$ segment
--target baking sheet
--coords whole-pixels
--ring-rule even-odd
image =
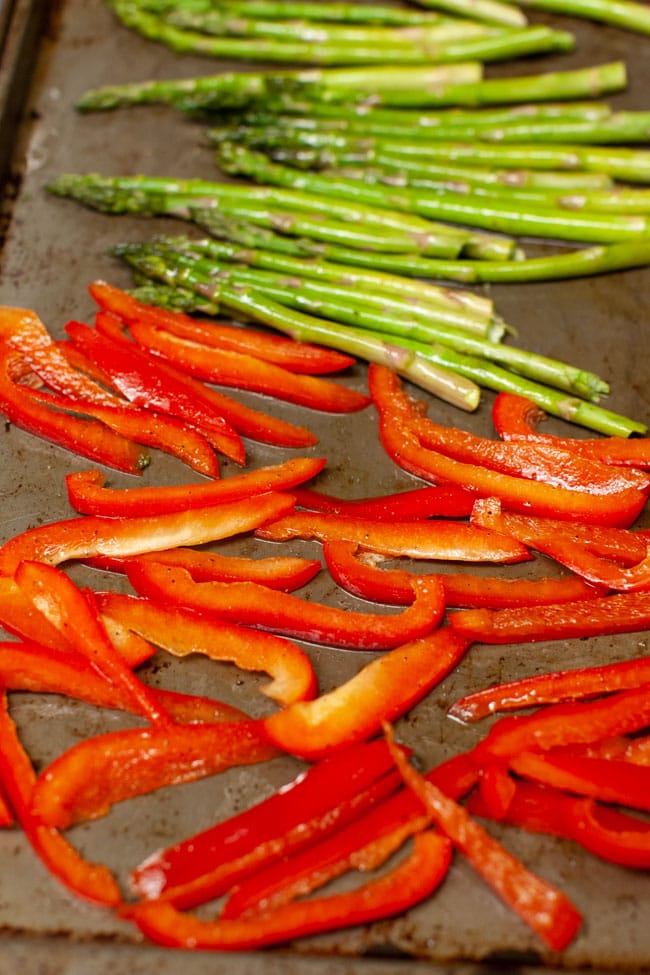
[[[570,844],[509,830],[493,830],[515,854],[570,896],[586,918],[581,933],[560,960],[544,952],[534,937],[457,858],[440,893],[405,916],[365,928],[305,940],[287,949],[233,956],[167,954],[140,942],[133,928],[67,895],[41,868],[17,831],[0,832],[0,972],[37,973],[176,972],[181,963],[190,975],[225,972],[244,975],[250,971],[381,975],[385,972],[444,973],[532,972],[556,967],[622,972],[650,968],[650,931],[644,909],[650,895],[650,877],[598,862]],[[66,170],[215,177],[210,151],[201,141],[201,127],[160,106],[80,117],[71,106],[87,87],[154,77],[186,76],[216,70],[214,63],[175,55],[124,30],[100,0],[61,0],[53,6],[34,70],[34,82],[20,131],[3,126],[2,143],[12,138],[14,175],[22,177],[2,255],[0,303],[34,307],[56,335],[70,318],[88,319],[94,311],[85,286],[99,276],[126,287],[129,274],[106,253],[114,243],[183,228],[177,223],[107,217],[45,194],[46,182]],[[489,289],[503,318],[518,328],[520,345],[575,362],[606,375],[613,387],[608,407],[650,421],[647,350],[650,269],[582,281]],[[123,803],[100,822],[73,829],[70,837],[90,856],[107,861],[122,877],[147,854],[265,796],[303,767],[286,756],[253,769],[233,770],[207,781]],[[448,705],[470,689],[550,668],[579,666],[647,653],[647,639],[640,634],[518,648],[475,647],[452,675],[397,726],[400,739],[411,745],[424,768],[472,744],[487,727],[465,728],[445,718]],[[0,429],[1,540],[33,525],[69,515],[63,475],[89,465],[16,429]],[[322,488],[351,498],[410,488],[416,482],[388,461],[378,443],[373,410],[347,417],[317,416],[293,406],[273,407],[293,422],[308,423],[321,438],[311,453],[329,458]],[[630,90],[610,101],[618,106],[646,107],[650,78],[650,39],[563,19],[580,39],[577,53],[488,69],[491,75],[564,68],[623,58],[630,68]],[[125,719],[72,702],[15,694],[12,708],[31,753],[43,763],[80,736],[121,726]],[[214,695],[256,714],[269,713],[271,705],[257,692],[263,679],[198,659],[177,663],[161,655],[148,669],[148,679],[158,685]],[[352,675],[371,655],[309,647],[323,691]],[[478,412],[470,417],[432,400],[430,415],[482,434],[491,434],[489,393]],[[173,483],[191,478],[184,466],[157,455],[141,483]],[[308,587],[311,598],[369,611],[369,605],[340,593],[324,573]],[[248,444],[250,466],[279,462],[289,452]],[[230,552],[272,554],[278,547],[246,539],[225,546]],[[107,584],[106,576],[72,567],[73,577],[98,586]],[[359,365],[344,381],[365,389],[365,369]],[[297,543],[281,550],[319,555],[319,547]],[[110,472],[112,486],[132,485],[133,479]],[[37,17],[45,5],[33,2],[28,12]],[[259,405],[263,399],[241,396]]]

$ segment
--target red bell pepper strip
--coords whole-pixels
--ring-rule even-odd
[[[551,752],[538,753],[525,751],[510,759],[510,766],[520,776],[583,796],[644,811],[650,811],[650,767],[620,760]]]
[[[579,912],[565,895],[527,870],[522,863],[508,852],[475,821],[466,810],[416,771],[390,736],[389,738],[396,763],[407,785],[421,801],[432,819],[491,887],[529,926],[552,950],[561,951],[574,939],[582,920]]]
[[[261,688],[262,693],[284,705],[313,698],[317,690],[316,676],[309,657],[298,645],[284,638],[193,612],[184,608],[164,605],[136,596],[108,592],[97,594],[97,601],[104,618],[109,620],[114,619],[171,654],[180,657],[195,653],[204,655],[214,660],[228,661],[245,670],[268,672],[273,681]]]
[[[242,879],[258,871],[264,864],[281,861],[288,855],[321,840],[345,824],[365,814],[373,798],[367,794],[369,789],[390,777],[387,792],[382,784],[380,792],[385,796],[398,785],[391,775],[392,762],[384,741],[378,739],[372,742],[356,745],[310,767],[273,794],[241,812],[150,857],[132,873],[132,885],[140,895],[151,899],[163,897],[182,907],[191,907],[225,892]]]
[[[453,486],[433,486],[414,489],[377,497],[348,500],[309,488],[302,487],[293,491],[297,506],[310,510],[333,514],[359,516],[384,521],[403,520],[419,520],[435,516],[455,518],[469,516],[475,498],[472,493]]]
[[[84,414],[102,422],[109,428],[138,444],[149,446],[175,456],[194,470],[210,478],[219,478],[219,464],[212,445],[199,431],[169,415],[160,414],[124,403],[106,405],[59,395],[40,390],[33,390],[30,395],[33,399],[55,408],[77,414]],[[230,452],[230,459],[238,463],[243,463],[243,452],[239,449]]]
[[[598,804],[593,800],[571,795],[562,791],[530,782],[518,781],[504,821],[508,824],[533,832],[544,833],[572,840],[599,858],[629,868],[650,869],[650,823],[626,813]],[[474,815],[489,818],[490,812],[482,801],[480,794],[470,796],[468,808]]]
[[[360,549],[390,556],[407,556],[411,558],[464,561],[519,562],[529,559],[530,555],[524,546],[503,533],[477,531],[467,524],[454,521],[416,521],[386,522],[343,515],[298,511],[268,523],[256,531],[256,537],[272,541],[284,541],[296,538],[308,540],[315,539],[322,542],[342,539],[356,542]]]
[[[517,441],[547,443],[571,450],[582,456],[615,466],[628,466],[643,469],[650,469],[650,438],[635,437],[631,438],[608,437],[588,439],[566,438],[550,434],[539,433],[537,425],[546,418],[546,414],[535,404],[526,398],[509,392],[500,392],[495,399],[492,416],[494,425],[500,437],[507,441]]]
[[[270,744],[260,721],[244,721],[184,724],[163,727],[135,728],[112,732],[85,739],[70,748],[47,766],[37,778],[32,795],[32,813],[44,824],[64,829],[75,823],[103,816],[118,802],[167,786],[196,781],[234,766],[250,765],[269,760],[278,753]]]
[[[449,622],[455,630],[473,641],[488,644],[505,644],[576,638],[634,632],[650,629],[650,591],[625,593],[575,602],[536,607],[493,610],[484,609],[466,610],[453,614]]]
[[[648,684],[628,690],[619,692],[594,701],[569,704],[556,704],[543,708],[531,715],[503,717],[496,722],[482,741],[473,748],[473,758],[479,767],[494,761],[510,760],[525,751],[545,750],[568,744],[588,743],[641,730],[650,724],[650,690]]]
[[[543,673],[479,690],[462,697],[451,706],[448,713],[456,719],[466,722],[474,722],[494,713],[520,709],[540,705],[579,700],[638,687],[643,684],[650,684],[650,657],[646,656],[611,664],[580,669]]]
[[[280,748],[309,760],[320,758],[354,742],[363,741],[379,731],[383,720],[393,720],[407,712],[449,673],[462,658],[469,645],[448,628],[442,628],[425,637],[403,645],[370,662],[345,683],[309,702],[298,702],[266,718],[265,725],[271,740]]]
[[[102,423],[54,410],[37,400],[28,387],[14,381],[11,374],[20,364],[20,355],[5,345],[0,345],[0,412],[14,425],[91,460],[127,473],[140,474],[150,461],[138,445],[111,430]]]
[[[136,343],[154,357],[158,356],[202,380],[219,385],[257,392],[316,410],[335,413],[351,413],[365,408],[370,402],[368,396],[339,383],[316,376],[300,375],[251,355],[208,347],[194,341],[182,339],[158,327],[139,322],[131,327],[131,333]]]
[[[275,446],[303,448],[315,445],[318,439],[310,430],[245,405],[218,391],[185,375],[184,380],[198,395],[199,399],[204,399],[243,437]],[[108,374],[102,370],[70,342],[56,343],[64,356],[75,368],[86,373],[115,391],[119,391]],[[159,367],[163,365],[160,360]]]
[[[599,554],[602,539],[583,526],[573,525],[565,532],[555,533],[551,524],[537,519],[501,511],[500,503],[496,498],[477,500],[472,516],[472,524],[508,533],[547,555],[588,581],[614,590],[631,591],[647,588],[650,584],[650,555],[646,554],[631,566],[617,564],[610,558],[618,554],[621,559],[630,555],[631,549],[627,547],[628,541],[632,547],[639,542],[648,545],[642,533],[630,533],[622,538],[623,546],[614,545],[609,558]]]
[[[524,607],[592,598],[604,591],[573,575],[529,580],[479,576],[463,573],[441,573],[438,577],[443,585],[447,607],[485,607],[489,608]],[[341,540],[323,542],[323,555],[330,574],[339,586],[359,598],[396,605],[409,605],[413,599],[413,573],[401,569],[383,570],[374,565],[377,557],[360,555],[357,542]]]
[[[216,482],[125,489],[105,487],[106,476],[98,470],[75,472],[65,476],[68,499],[72,507],[80,513],[116,517],[128,517],[136,515],[152,515],[184,510],[219,503],[239,500],[273,491],[289,491],[297,485],[315,476],[324,468],[326,461],[320,458],[295,458],[279,464],[244,472]]]
[[[85,701],[99,707],[133,711],[133,702],[130,696],[98,674],[97,669],[80,653],[47,648],[31,641],[0,642],[0,682],[5,689],[59,694]],[[248,716],[234,707],[209,698],[158,689],[151,689],[158,703],[178,721],[221,721],[248,720]]]
[[[321,561],[289,556],[254,558],[230,556],[188,548],[177,548],[170,550],[129,558],[96,558],[85,560],[86,564],[98,569],[126,574],[130,565],[142,561],[185,568],[196,582],[215,581],[224,582],[249,581],[264,585],[270,588],[290,592],[300,588],[305,585],[322,570]]]
[[[111,312],[130,326],[139,322],[164,329],[183,338],[187,338],[218,348],[245,353],[277,364],[297,373],[320,374],[342,370],[353,364],[355,360],[349,356],[331,349],[264,332],[250,327],[243,328],[209,320],[199,320],[178,311],[164,309],[141,302],[128,293],[103,281],[93,281],[88,288],[90,294],[100,307],[106,311]]]
[[[441,584],[436,580],[430,581],[423,579],[415,581],[416,597],[413,604],[398,614],[374,614],[360,613],[315,602],[254,583],[195,582],[185,569],[137,559],[128,567],[128,577],[136,592],[160,602],[186,606],[205,616],[224,619],[316,644],[363,650],[385,650],[422,636],[439,626],[444,610],[444,598]]]
[[[645,504],[646,494],[634,487],[604,496],[567,489],[490,470],[482,466],[458,461],[423,445],[417,429],[417,410],[405,394],[399,376],[385,367],[371,364],[368,375],[371,395],[379,415],[381,440],[388,455],[403,469],[430,482],[459,485],[484,497],[498,497],[509,510],[597,524],[627,526],[636,519]]]
[[[109,374],[113,383],[129,401],[146,408],[170,414],[186,421],[197,427],[216,449],[242,462],[242,446],[240,436],[230,424],[213,406],[198,387],[176,371],[166,368],[153,357],[143,352],[135,346],[129,347],[127,356],[121,343],[110,340],[83,323],[73,321],[66,324],[66,331],[77,347]]]
[[[169,946],[214,950],[228,950],[254,948],[285,942],[305,935],[361,924],[403,912],[433,893],[445,877],[450,863],[450,848],[447,840],[429,831],[417,835],[412,853],[392,870],[354,890],[290,904],[271,912],[258,914],[252,919],[206,920],[180,912],[166,901],[143,902],[127,908],[123,915],[134,921],[143,934],[158,944]]]
[[[122,899],[118,884],[110,871],[105,866],[92,863],[82,857],[57,830],[43,824],[31,811],[30,804],[36,777],[32,764],[21,743],[14,723],[9,714],[6,693],[2,692],[0,699],[0,782],[19,823],[34,851],[54,876],[76,895],[95,903],[114,908],[121,903]]]
[[[24,561],[20,563],[15,575],[15,581],[21,591],[47,619],[65,634],[66,641],[91,662],[96,669],[108,682],[117,686],[132,701],[132,709],[153,724],[168,728],[173,721],[150,690],[134,673],[108,637],[94,602],[94,594],[88,590],[84,592],[77,588],[62,570],[44,563]]]
[[[186,545],[198,545],[251,530],[267,518],[278,517],[293,506],[293,500],[290,496],[277,493],[270,493],[259,497],[167,514],[118,519],[99,516],[83,516],[59,521],[30,529],[12,538],[0,547],[0,576],[11,576],[22,560],[41,561],[56,565],[71,559],[83,559],[97,555],[129,556]]]

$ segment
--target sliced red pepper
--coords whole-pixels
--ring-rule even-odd
[[[126,729],[85,739],[67,750],[44,769],[37,778],[32,796],[32,813],[44,824],[65,830],[71,824],[104,816],[113,805],[128,798],[149,793],[161,787],[195,781],[234,766],[250,765],[269,760],[278,753],[265,736],[262,721],[250,721],[180,724],[174,726]]]
[[[72,507],[80,513],[116,517],[159,514],[185,510],[217,503],[241,500],[271,491],[286,491],[315,476],[324,468],[326,461],[320,458],[295,458],[279,464],[245,472],[216,482],[138,488],[106,488],[106,476],[98,470],[75,472],[65,476],[68,499]]]
[[[182,907],[190,907],[223,893],[243,878],[252,875],[265,864],[280,861],[290,853],[304,848],[330,834],[344,824],[361,816],[369,807],[372,797],[365,794],[372,786],[385,780],[393,765],[384,741],[378,740],[353,746],[301,772],[298,777],[255,805],[148,858],[132,875],[133,887],[146,898],[163,897]],[[391,792],[397,785],[392,778],[388,786]]]
[[[451,706],[448,713],[461,721],[472,722],[497,712],[520,709],[539,705],[578,700],[638,687],[643,684],[650,684],[650,656],[611,664],[580,669],[543,673],[479,690],[462,697]]]
[[[202,380],[223,386],[254,391],[316,410],[335,413],[351,413],[365,408],[371,402],[366,395],[336,382],[315,376],[300,375],[273,364],[243,353],[212,348],[190,340],[183,339],[155,326],[139,322],[131,327],[131,334],[138,345],[153,355],[158,356]]]
[[[70,398],[40,390],[31,392],[32,398],[52,407],[69,413],[84,414],[99,420],[111,429],[136,443],[159,449],[176,457],[199,473],[211,478],[219,478],[219,466],[217,457],[211,444],[199,431],[169,415],[157,413],[127,404],[106,405]],[[243,463],[243,454],[241,450],[231,452],[231,459],[238,463]]]
[[[67,643],[90,661],[96,669],[108,682],[117,686],[132,702],[131,708],[153,724],[167,728],[173,721],[153,693],[134,673],[108,637],[94,602],[94,595],[88,589],[84,592],[77,588],[62,570],[44,563],[23,561],[15,572],[16,583],[21,591],[48,620],[64,633]]]
[[[117,882],[106,866],[92,863],[82,857],[57,830],[43,824],[31,811],[30,804],[36,777],[32,764],[21,743],[14,723],[9,714],[6,692],[2,692],[0,698],[0,780],[2,787],[21,826],[34,851],[54,876],[76,895],[95,903],[115,908],[122,900]]]
[[[289,496],[277,493],[270,493],[263,496],[185,511],[159,515],[117,519],[99,516],[83,516],[50,523],[30,529],[12,538],[0,548],[0,575],[12,575],[22,560],[41,561],[56,565],[71,559],[83,559],[98,555],[129,556],[186,545],[197,545],[251,530],[267,518],[278,517],[293,506],[293,499]]]
[[[404,520],[418,520],[435,516],[455,518],[469,516],[475,498],[472,493],[454,486],[432,486],[376,497],[350,500],[341,498],[309,488],[299,488],[293,491],[298,506],[310,510],[333,514],[359,516],[383,521]]]
[[[31,641],[0,642],[0,680],[5,689],[59,694],[85,701],[99,707],[133,711],[133,702],[130,696],[101,676],[87,658],[78,653],[44,647]],[[209,698],[152,688],[153,694],[163,708],[180,721],[215,721],[248,720],[248,716],[234,707]]]
[[[315,512],[298,511],[269,523],[256,531],[256,537],[272,541],[284,541],[296,538],[321,541],[344,540],[356,542],[360,549],[391,556],[406,556],[417,559],[428,559],[465,561],[520,562],[531,557],[522,544],[499,532],[478,532],[469,525],[454,521],[422,521],[384,522],[365,518]]]
[[[637,470],[622,470],[582,456],[553,441],[537,442],[505,442],[483,438],[462,430],[434,423],[429,417],[419,413],[412,420],[423,447],[441,451],[446,456],[465,463],[477,464],[502,473],[543,482],[549,485],[596,494],[615,493],[632,487],[646,492],[650,484],[647,474]]]
[[[618,555],[620,561],[627,561],[638,544],[645,545],[647,553],[647,540],[642,533],[621,533],[619,546],[616,536],[612,539],[614,544],[608,555],[599,554],[607,550],[607,544],[603,545],[603,538],[583,525],[573,525],[565,531],[557,532],[551,521],[501,511],[500,502],[494,498],[477,500],[472,516],[472,524],[508,533],[552,558],[588,581],[616,590],[631,591],[650,587],[650,554],[644,554],[634,565],[618,565],[611,559]]]
[[[433,820],[492,888],[531,928],[552,950],[561,951],[573,940],[581,924],[581,916],[569,899],[561,892],[528,871],[520,861],[509,853],[476,822],[463,807],[447,796],[435,785],[421,776],[410,764],[404,754],[389,737],[396,763],[406,783],[421,801]]]
[[[66,324],[66,331],[75,345],[106,372],[123,395],[131,402],[143,407],[170,414],[195,425],[217,449],[241,463],[243,455],[243,447],[239,434],[202,394],[202,390],[175,371],[167,368],[151,356],[134,346],[129,348],[127,356],[121,343],[110,340],[83,323],[73,321]]]
[[[646,869],[650,868],[650,823],[629,814],[597,804],[593,800],[571,795],[563,791],[529,782],[518,781],[504,822],[532,832],[544,833],[572,840],[600,858],[629,868]],[[490,813],[477,792],[469,800],[468,807],[473,814],[489,818]]]
[[[509,760],[525,751],[545,750],[567,744],[587,743],[641,730],[650,724],[650,691],[647,684],[626,691],[622,691],[588,703],[556,704],[543,708],[531,715],[503,717],[496,722],[485,737],[473,750],[474,761],[480,766],[495,761]]]
[[[13,380],[12,373],[21,363],[20,355],[5,345],[0,345],[0,412],[14,425],[91,460],[127,473],[140,474],[150,461],[138,445],[108,428],[105,424],[52,409],[35,398],[31,389]]]
[[[574,602],[537,607],[491,610],[486,609],[466,610],[453,614],[450,621],[453,628],[471,640],[487,644],[520,643],[635,632],[650,629],[650,592],[632,592]]]
[[[442,587],[438,580],[418,580],[414,583],[416,597],[412,604],[399,614],[366,614],[318,603],[254,583],[195,582],[185,569],[137,560],[128,567],[128,577],[135,590],[141,594],[160,602],[187,606],[202,614],[268,630],[292,638],[318,644],[363,650],[379,650],[388,649],[422,636],[438,626],[444,611],[444,597]]]
[[[497,497],[511,510],[595,524],[628,526],[637,518],[645,503],[646,493],[633,487],[612,494],[600,495],[558,487],[490,470],[482,466],[458,461],[423,445],[417,429],[418,412],[404,392],[399,376],[385,367],[372,364],[369,368],[369,383],[371,395],[380,419],[380,437],[387,453],[401,468],[430,482],[459,485],[484,497]]]
[[[372,661],[346,682],[310,702],[299,702],[266,718],[265,723],[270,738],[280,747],[291,753],[310,760],[322,757],[352,743],[365,740],[378,732],[384,720],[394,720],[408,711],[449,673],[462,658],[469,645],[448,628],[442,628],[425,637],[400,646]]]
[[[594,586],[573,575],[529,580],[479,576],[463,573],[442,573],[438,576],[444,588],[446,606],[483,607],[496,609],[513,606],[524,607],[592,598],[602,592],[602,588]],[[396,605],[409,605],[413,599],[412,572],[398,569],[382,570],[375,565],[375,556],[359,556],[359,545],[352,541],[340,540],[323,542],[323,555],[330,573],[339,586],[359,598]]]
[[[141,636],[179,658],[196,652],[215,660],[229,661],[245,670],[266,672],[273,678],[271,683],[261,688],[262,693],[282,704],[311,699],[316,694],[317,686],[314,670],[308,655],[296,644],[284,638],[196,613],[184,608],[164,605],[139,597],[108,592],[97,594],[97,601],[105,618],[115,619]]]
[[[114,314],[130,326],[141,322],[164,329],[183,338],[187,338],[213,347],[250,354],[298,373],[319,374],[342,370],[353,364],[355,360],[349,356],[331,349],[264,332],[249,327],[243,328],[210,320],[199,320],[183,313],[146,304],[124,291],[103,281],[93,281],[89,287],[89,293],[101,308]]]
[[[517,774],[529,779],[587,797],[644,811],[650,811],[650,768],[622,760],[568,754],[561,752],[545,752],[541,754],[525,751],[510,759],[510,765]]]
[[[536,405],[525,397],[511,393],[501,392],[495,398],[492,415],[495,428],[500,436],[507,441],[523,441],[541,443],[547,443],[571,450],[583,456],[614,466],[627,466],[650,470],[650,438],[633,437],[629,438],[609,437],[589,439],[565,438],[551,434],[540,433],[536,426],[546,418],[546,414]]]
[[[141,561],[153,561],[159,564],[184,568],[189,572],[193,580],[198,582],[213,581],[225,582],[248,581],[264,585],[270,588],[290,592],[300,588],[305,585],[322,570],[321,561],[289,556],[261,558],[251,558],[222,555],[218,553],[188,548],[177,548],[170,550],[129,558],[97,558],[85,560],[86,564],[99,569],[126,574],[133,563]]]
[[[284,942],[309,934],[366,923],[405,911],[431,894],[445,877],[450,863],[450,848],[447,840],[429,831],[417,835],[413,852],[390,872],[371,881],[354,890],[290,904],[271,912],[257,914],[254,918],[207,921],[180,912],[166,901],[143,902],[126,910],[125,915],[131,918],[145,935],[157,943],[170,946],[220,950],[253,948]]]

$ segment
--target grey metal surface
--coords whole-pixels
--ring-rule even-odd
[[[650,933],[644,909],[650,896],[649,876],[597,862],[570,844],[505,830],[495,831],[530,866],[566,891],[586,917],[583,930],[561,960],[548,955],[524,927],[458,859],[439,894],[406,916],[362,929],[309,939],[284,951],[237,956],[169,954],[140,943],[130,926],[67,895],[39,866],[17,831],[0,831],[0,968],[0,972],[103,975],[104,971],[213,973],[302,972],[312,975],[381,975],[391,972],[487,975],[507,969],[529,975],[540,968],[624,972],[650,968]],[[1,260],[0,303],[33,307],[57,335],[67,320],[93,314],[85,286],[97,276],[125,286],[130,279],[106,251],[117,241],[143,238],[178,224],[101,216],[45,194],[46,181],[66,170],[213,177],[213,164],[198,126],[160,107],[81,117],[73,109],[74,100],[90,86],[139,78],[181,76],[214,70],[213,63],[178,57],[123,30],[100,0],[60,0],[41,56],[26,114],[31,116],[16,145],[25,147],[22,181]],[[519,342],[546,354],[566,357],[605,374],[613,385],[610,407],[650,421],[648,353],[650,271],[643,270],[578,282],[491,289],[500,311],[519,331]],[[102,821],[75,829],[70,836],[91,856],[106,860],[124,881],[128,870],[148,853],[268,794],[302,766],[288,757],[252,769],[234,770],[206,782],[123,803]],[[398,725],[400,738],[413,746],[424,767],[472,744],[486,728],[465,728],[445,718],[447,706],[468,689],[552,667],[564,667],[630,657],[648,651],[644,634],[516,648],[476,647],[443,685]],[[1,539],[37,523],[70,515],[62,478],[87,464],[14,428],[0,430]],[[290,419],[311,424],[322,440],[312,452],[329,458],[325,488],[353,498],[408,487],[414,482],[388,461],[378,443],[372,409],[348,418],[307,416],[300,408],[273,407]],[[116,727],[124,719],[58,699],[16,694],[13,709],[31,753],[42,763],[81,735]],[[630,90],[613,102],[643,108],[650,85],[650,40],[570,21],[581,41],[576,54],[491,70],[502,73],[573,66],[622,57],[629,63]],[[260,680],[205,661],[172,662],[162,657],[149,668],[149,679],[157,684],[213,694],[257,714],[268,713],[270,706],[257,690]],[[310,648],[323,690],[348,678],[370,655]],[[471,418],[432,401],[431,415],[485,434],[490,433],[489,395]],[[186,469],[159,455],[143,478],[144,483],[167,483],[191,479]],[[364,609],[366,605],[340,594],[324,573],[308,590],[313,598]],[[283,460],[283,451],[248,445],[251,466]],[[227,546],[228,551],[268,551],[247,538]],[[365,387],[365,370],[359,366],[346,380],[358,388]],[[107,578],[73,569],[75,576],[103,586]],[[110,473],[112,485],[132,484],[127,477]],[[296,542],[294,552],[318,551]]]

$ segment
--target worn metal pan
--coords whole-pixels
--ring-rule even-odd
[[[16,830],[0,831],[0,972],[95,974],[111,971],[173,973],[182,965],[189,974],[303,972],[312,975],[357,975],[516,972],[531,974],[551,969],[632,972],[650,969],[650,932],[644,908],[650,896],[649,876],[599,863],[568,843],[511,832],[496,831],[526,863],[566,891],[585,915],[583,931],[561,960],[546,955],[525,927],[506,910],[459,859],[439,895],[405,916],[367,928],[310,939],[282,950],[233,956],[169,954],[140,942],[131,927],[99,909],[73,900],[44,872]],[[14,3],[34,57],[30,95],[23,98],[27,48],[20,48],[9,68],[6,46],[1,75],[6,79],[0,141],[11,170],[4,187],[20,186],[7,223],[0,278],[0,302],[35,308],[57,335],[70,317],[84,319],[93,312],[85,286],[98,276],[126,286],[129,276],[107,253],[117,241],[142,238],[179,225],[100,216],[46,195],[46,182],[66,170],[213,177],[213,162],[196,124],[158,107],[81,117],[72,106],[88,87],[152,77],[184,76],[214,70],[214,64],[177,56],[124,30],[101,0],[59,0],[48,12],[47,30],[36,30],[47,3]],[[611,408],[650,420],[649,358],[650,269],[578,282],[494,288],[491,292],[504,318],[518,328],[521,344],[602,372],[612,382]],[[75,828],[73,838],[88,855],[107,861],[122,875],[149,852],[265,795],[295,775],[301,764],[285,757],[252,769],[234,770],[212,780],[124,803],[97,824]],[[541,669],[626,658],[648,651],[644,635],[633,636],[538,645],[533,649],[475,647],[460,667],[398,726],[399,733],[424,767],[470,745],[483,730],[459,726],[445,717],[448,705],[467,690]],[[9,426],[0,430],[0,491],[3,501],[0,531],[3,540],[28,526],[70,515],[62,477],[84,463]],[[329,462],[324,487],[354,498],[409,487],[414,482],[389,462],[377,442],[375,415],[368,410],[350,417],[309,417]],[[120,718],[65,701],[22,694],[13,701],[14,713],[32,755],[42,764],[79,736],[118,726]],[[645,107],[650,86],[650,40],[571,20],[580,42],[576,54],[539,61],[543,69],[625,58],[630,70],[630,90],[613,100],[620,106]],[[211,693],[257,714],[266,713],[257,678],[196,659],[177,664],[161,656],[148,668],[148,679],[160,685]],[[369,656],[310,648],[323,689],[347,679]],[[490,396],[471,417],[436,402],[429,407],[435,417],[487,435],[490,431]],[[145,475],[146,483],[172,483],[189,475],[161,455]],[[352,605],[324,575],[310,590],[312,597]],[[259,465],[280,459],[278,451],[251,445],[250,464]],[[345,381],[364,389],[366,371],[359,365]],[[74,567],[74,576],[102,586],[107,580]],[[246,538],[228,549],[248,553],[261,550]],[[510,74],[539,67],[534,62],[492,70]],[[298,408],[276,407],[285,417],[305,421]],[[15,109],[17,96],[23,106],[20,126]],[[111,484],[125,484],[127,478],[111,474]]]

